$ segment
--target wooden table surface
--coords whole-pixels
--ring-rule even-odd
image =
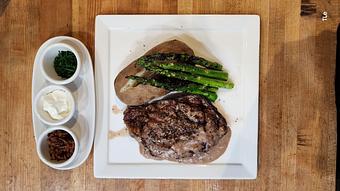
[[[335,190],[336,142],[336,117],[334,88],[336,33],[336,27],[340,20],[340,0],[316,0],[317,13],[309,16],[300,17],[300,0],[230,0],[226,1],[218,0],[203,1],[199,0],[82,0],[63,0],[53,1],[27,0],[0,0],[0,136],[0,190],[120,190],[138,190],[147,191],[170,190],[175,191],[190,190],[194,191],[203,190],[234,190],[267,191],[280,190]],[[93,156],[92,152],[85,164],[71,171],[58,171],[47,167],[37,158],[31,118],[31,85],[33,61],[36,51],[45,40],[58,35],[68,35],[76,37],[85,43],[93,57],[94,54],[94,26],[95,16],[99,14],[136,14],[258,14],[261,18],[260,79],[259,164],[258,178],[253,180],[133,180],[95,179],[93,175]],[[328,13],[328,20],[323,23],[319,16],[325,9]]]

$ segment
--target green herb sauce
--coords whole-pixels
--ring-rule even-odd
[[[70,51],[59,51],[59,52],[54,61],[54,68],[58,76],[59,76],[65,79],[70,78],[75,72],[77,68],[77,60],[75,54]]]

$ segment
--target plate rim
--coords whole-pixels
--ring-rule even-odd
[[[102,100],[98,100],[101,94],[105,94],[105,90],[100,90],[98,85],[102,85],[105,87],[110,87],[107,85],[103,85],[98,76],[102,77],[100,70],[96,67],[101,67],[98,58],[103,57],[109,58],[109,32],[113,28],[110,24],[113,18],[117,19],[128,18],[132,20],[135,19],[159,17],[193,17],[217,18],[221,19],[227,18],[246,19],[241,25],[248,25],[256,28],[257,37],[254,41],[256,52],[257,77],[256,107],[257,114],[256,117],[257,123],[259,114],[258,106],[259,102],[259,87],[260,43],[260,19],[259,15],[100,15],[96,16],[95,33],[95,69],[97,101],[97,110],[99,113]],[[144,166],[134,164],[124,165],[121,164],[117,165],[110,165],[108,162],[108,155],[106,154],[107,161],[99,156],[100,150],[103,151],[103,149],[99,147],[99,144],[103,144],[108,145],[108,140],[101,134],[99,126],[108,128],[97,120],[97,127],[94,148],[94,176],[98,178],[146,178],[161,179],[165,178],[170,179],[175,179],[179,178],[188,179],[254,179],[257,177],[258,159],[258,135],[259,123],[256,124],[256,137],[254,149],[256,154],[254,161],[255,164],[248,166],[243,165],[244,169],[244,173],[248,176],[229,176],[227,177],[222,175],[218,176],[178,176],[164,175],[164,171],[162,175],[149,175],[145,176],[143,174],[136,174],[135,170],[133,175],[124,174],[124,173],[119,174],[111,171],[115,169],[112,166],[119,168],[119,166],[124,166],[126,171],[134,171],[131,167]],[[108,40],[106,40],[108,46],[104,52],[101,48],[100,53],[97,49],[105,38],[105,34]],[[168,164],[147,164],[145,165],[162,166],[167,166]],[[130,26],[124,25],[122,26],[113,26],[119,28],[125,28]],[[175,165],[184,167],[188,165],[175,164]],[[190,165],[196,168],[198,165]],[[97,115],[99,116],[103,116],[107,114],[101,113],[104,115]],[[103,143],[99,141],[104,139]],[[210,167],[213,164],[209,164]],[[132,27],[128,29],[134,28]],[[97,92],[102,91],[104,92]]]

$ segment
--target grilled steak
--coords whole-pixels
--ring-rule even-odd
[[[203,97],[196,95],[177,93],[179,94],[173,94],[162,99],[145,104],[136,106],[128,106],[124,113],[124,121],[128,128],[129,134],[139,142],[141,153],[147,158],[174,161],[184,163],[206,163],[214,160],[224,153],[229,141],[231,133],[226,121],[223,117],[211,103]]]

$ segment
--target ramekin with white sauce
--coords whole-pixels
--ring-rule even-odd
[[[39,91],[35,99],[34,103],[34,111],[40,120],[44,123],[51,126],[55,126],[64,124],[70,120],[74,114],[75,110],[75,102],[71,92],[65,87],[57,85],[49,85]]]

